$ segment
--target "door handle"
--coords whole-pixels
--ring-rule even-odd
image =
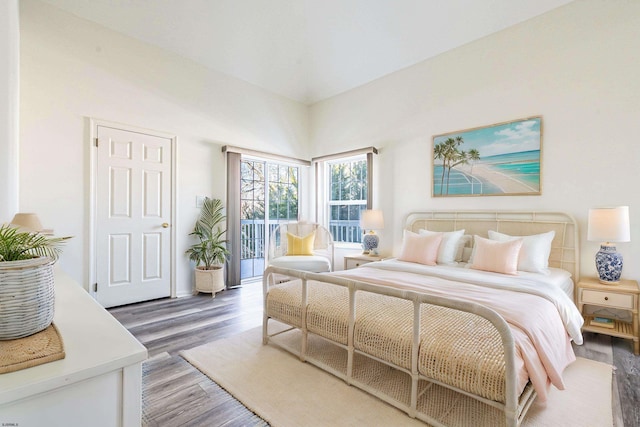
[[[162,227],[164,228],[168,228],[169,226],[169,224],[165,222],[166,223],[162,223]]]

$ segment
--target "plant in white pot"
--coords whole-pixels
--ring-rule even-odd
[[[212,199],[207,197],[204,200],[199,217],[195,225],[194,230],[190,235],[196,236],[200,240],[186,251],[190,260],[196,262],[195,275],[195,292],[202,292],[211,293],[214,298],[216,293],[225,289],[224,276],[224,264],[230,253],[227,248],[227,241],[223,237],[227,230],[220,227],[225,220],[221,199]]]
[[[54,286],[53,267],[60,253],[62,244],[69,237],[48,237],[38,233],[21,229],[9,224],[0,225],[0,340],[16,339],[32,335],[45,329],[51,324],[54,314]]]

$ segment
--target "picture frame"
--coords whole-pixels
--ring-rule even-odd
[[[433,136],[431,149],[432,167],[432,197],[512,196],[519,195],[541,195],[542,171],[541,165],[542,151],[542,116],[534,116],[525,118]]]

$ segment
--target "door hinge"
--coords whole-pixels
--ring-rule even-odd
[[[96,137],[97,138],[94,138],[95,147],[98,147],[99,141],[100,140]]]
[[[94,283],[92,287],[92,292],[95,292],[93,293],[97,292],[97,287],[98,287],[97,283]]]

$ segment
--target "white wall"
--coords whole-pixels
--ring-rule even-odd
[[[608,2],[597,0],[580,0],[532,20],[495,34],[312,106],[310,110],[310,136],[313,156],[373,145],[380,148],[377,173],[379,179],[373,205],[384,210],[386,225],[381,243],[383,252],[397,254],[401,241],[401,227],[408,211],[437,209],[505,209],[566,211],[575,216],[581,228],[582,275],[596,275],[593,258],[599,243],[586,241],[586,220],[588,207],[613,205],[630,205],[633,242],[616,245],[626,260],[623,277],[640,279],[640,218],[640,196],[638,174],[640,167],[640,58],[638,51],[640,36],[640,2],[631,0]],[[543,115],[542,196],[454,198],[432,198],[430,149],[434,135],[532,116]]]
[[[198,212],[195,206],[196,194],[225,199],[226,171],[221,146],[230,145],[269,151],[298,158],[309,158],[307,146],[308,110],[302,105],[271,94],[250,84],[206,69],[180,57],[120,35],[35,0],[24,0],[20,2],[21,32],[20,210],[38,212],[45,228],[53,228],[57,235],[75,235],[65,249],[59,265],[75,279],[87,286],[88,273],[89,187],[89,157],[88,118],[96,118],[169,133],[177,136],[178,177],[177,182],[177,285],[179,294],[191,293],[191,270],[186,256],[181,256],[190,242],[188,236]]]
[[[19,122],[18,118],[19,104],[18,88],[19,84],[19,16],[17,0],[5,0],[0,3],[0,56],[3,60],[0,66],[0,215],[0,224],[11,220],[13,216],[18,210],[18,190],[19,186],[18,173],[18,147]]]

